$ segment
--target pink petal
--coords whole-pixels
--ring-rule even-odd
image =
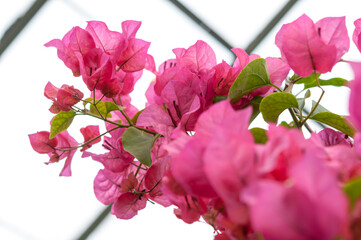
[[[125,34],[126,38],[135,38],[135,36],[137,32],[141,25],[141,23],[142,22],[138,21],[129,20],[127,21],[122,22],[122,26],[123,34]]]
[[[207,197],[213,197],[217,196],[203,170],[204,165],[203,160],[203,156],[206,145],[206,142],[201,139],[193,137],[190,141],[188,141],[182,151],[177,156],[172,159],[171,166],[172,171],[173,175],[176,180],[186,191],[188,193],[194,196]]]
[[[45,131],[41,131],[33,134],[28,134],[31,145],[34,150],[35,151],[41,154],[50,153],[50,152],[54,152],[56,150],[54,148],[56,147],[58,143],[57,138],[49,139],[50,133]]]
[[[361,112],[360,108],[361,98],[361,63],[350,63],[351,66],[354,72],[354,80],[351,82],[350,89],[351,90],[349,100],[349,111],[350,115],[349,117],[351,121],[360,132],[361,128]]]
[[[249,57],[249,55],[243,49],[239,48],[236,48],[232,49],[232,51],[236,56],[236,59],[234,63],[233,62],[233,67],[236,67],[242,69],[250,62]]]
[[[139,199],[139,196],[135,194],[128,192],[123,194],[114,202],[114,203],[111,210],[111,213],[120,219],[130,219],[137,215],[138,210],[140,210],[146,207],[146,203],[147,201],[145,198]]]
[[[113,31],[110,31],[104,22],[96,21],[89,21],[87,26],[85,30],[88,31],[93,38],[96,45],[96,47],[103,49],[105,53],[109,54],[112,61],[115,62],[117,61],[121,53],[126,47],[126,45],[124,37],[121,33]]]
[[[361,52],[361,18],[359,19],[358,19],[354,22],[355,28],[355,29],[353,33],[353,38],[352,36],[353,41],[357,47],[360,52]]]
[[[84,128],[81,128],[80,131],[84,138],[84,143],[100,135],[99,128],[99,126],[97,125],[90,125]],[[85,146],[80,150],[83,151],[84,151],[89,148],[93,145],[101,141],[101,138],[98,138]]]
[[[129,40],[127,48],[123,51],[117,64],[123,71],[128,72],[134,72],[139,71],[145,68],[146,63],[147,59],[147,52],[150,45],[150,43],[140,39],[138,39],[133,38]]]
[[[198,41],[193,45],[186,50],[186,52],[179,58],[177,55],[177,59],[181,65],[182,66],[189,69],[193,72],[197,73],[206,70],[210,69],[214,66],[216,65],[216,57],[214,52],[210,46],[206,43],[202,41]]]
[[[51,82],[48,82],[44,90],[44,93],[45,97],[54,101],[56,99],[57,93],[59,89],[60,88],[55,87]]]
[[[349,50],[350,44],[350,39],[349,39],[345,21],[345,17],[328,17],[320,20],[315,24],[316,29],[318,29],[319,33],[320,36],[324,43],[335,46],[337,50],[336,61],[337,61]]]
[[[298,19],[282,28],[280,32],[276,37],[276,44],[279,48],[290,66],[298,75],[304,77],[310,75],[315,71],[319,73],[325,73],[330,71],[338,59],[336,59],[337,53],[336,47],[332,45],[328,45],[323,42],[319,36],[311,19],[307,15],[302,15]]]
[[[106,169],[102,170],[100,170],[94,180],[94,192],[97,199],[104,204],[107,205],[116,200],[120,195],[120,186],[122,179],[122,175],[118,173],[114,173]]]

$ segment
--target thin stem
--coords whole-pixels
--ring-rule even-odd
[[[71,147],[69,148],[60,148],[56,150],[66,151],[70,151],[74,150],[78,148],[81,148],[96,140],[101,137],[108,133],[109,133],[115,130],[120,128],[119,126],[117,127],[115,127],[99,135],[98,136],[91,139],[87,141],[80,145]]]
[[[293,109],[288,109],[295,124],[298,129],[301,129],[301,127],[300,123],[295,114]]]
[[[269,83],[269,85],[275,88],[280,92],[283,92],[282,89],[281,89],[277,86],[271,83]]]
[[[318,87],[322,90],[322,92],[319,99],[316,103],[312,110],[310,112],[304,119],[301,123],[301,125],[302,127],[314,112],[318,106],[325,92],[323,88],[320,86],[319,81],[318,75],[314,72],[316,80],[316,83]]]
[[[141,162],[137,169],[135,174],[135,178],[136,177],[140,170],[142,165],[142,164]]]

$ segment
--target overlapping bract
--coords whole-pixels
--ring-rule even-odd
[[[349,47],[349,39],[345,23],[345,17],[330,17],[322,19],[315,24],[308,16],[304,14],[296,20],[291,23],[283,25],[281,29],[277,34],[276,39],[276,44],[281,51],[282,57],[290,66],[295,73],[300,76],[305,77],[313,73],[313,72],[322,73],[330,72],[333,67],[340,59],[344,53],[348,51]]]
[[[312,74],[329,72],[350,47],[344,18],[325,18],[315,23],[305,14],[293,22],[282,26],[276,37],[276,44],[281,50],[282,59],[268,57],[260,61],[267,77],[266,82],[247,91],[233,104],[226,98],[234,81],[245,81],[240,73],[254,60],[261,57],[255,54],[249,55],[241,48],[231,49],[237,58],[231,66],[224,61],[217,64],[215,53],[207,43],[198,41],[187,49],[181,48],[174,49],[175,58],[162,62],[157,71],[152,56],[147,53],[149,43],[135,37],[141,22],[127,21],[122,23],[123,33],[110,31],[104,23],[91,20],[85,29],[76,27],[67,33],[62,40],[55,39],[45,45],[57,48],[58,56],[76,77],[81,75],[90,92],[90,100],[84,100],[84,106],[90,104],[92,108],[79,111],[104,120],[108,135],[103,138],[104,154],[89,152],[89,148],[101,140],[98,126],[88,126],[80,130],[84,138],[84,144],[80,145],[65,131],[49,140],[49,132],[44,131],[29,135],[32,148],[39,153],[49,155],[51,163],[67,157],[61,176],[70,176],[70,162],[77,148],[81,146],[82,157],[90,157],[103,165],[94,180],[94,191],[97,199],[105,205],[113,203],[111,213],[121,219],[130,219],[150,201],[166,206],[175,205],[175,216],[187,223],[192,223],[202,218],[214,228],[217,240],[254,239],[357,239],[361,237],[357,229],[360,225],[360,201],[351,204],[342,187],[350,181],[361,177],[361,135],[361,112],[359,108],[361,85],[361,64],[351,63],[356,79],[352,82],[349,109],[351,122],[357,128],[352,140],[344,133],[327,128],[306,139],[300,130],[294,128],[294,123],[285,124],[288,128],[270,123],[268,130],[260,130],[264,134],[262,142],[257,140],[257,135],[249,129],[250,121],[259,110],[252,100],[265,98],[280,89],[291,68],[301,78]],[[78,89],[64,85],[59,89],[48,83],[45,90],[45,96],[53,101],[52,112],[75,110],[74,105],[84,98]],[[141,75],[143,68],[155,73],[155,79],[148,88],[146,108],[141,111],[132,106],[128,95]],[[150,154],[151,165],[133,157],[125,141],[127,128],[152,141],[145,153]],[[359,49],[360,21],[356,20],[353,40]],[[141,151],[143,146],[136,146],[135,151]]]

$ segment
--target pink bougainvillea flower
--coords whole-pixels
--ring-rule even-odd
[[[347,141],[347,135],[341,132],[336,131],[329,128],[326,128],[321,131],[318,134],[324,146],[328,147],[329,146],[340,145],[338,144],[350,146],[350,141]]]
[[[66,158],[64,165],[60,173],[60,176],[71,176],[71,163],[74,155],[77,150],[78,149],[72,149],[74,150],[62,152],[64,151],[56,151],[59,156],[59,160]],[[60,149],[69,148],[79,145],[77,141],[66,131],[64,131],[59,134],[55,137],[58,139],[58,143],[57,147]]]
[[[88,21],[88,24],[85,30],[93,37],[96,47],[102,49],[104,53],[109,55],[112,62],[115,63],[117,62],[123,50],[127,47],[125,38],[124,38],[123,34],[114,31],[110,31],[104,22],[96,21]]]
[[[175,49],[172,51],[176,54],[177,62],[179,65],[190,70],[191,72],[196,73],[200,73],[209,69],[210,69],[216,65],[216,57],[214,52],[212,48],[208,44],[203,41],[199,40],[193,45],[187,49]]]
[[[146,207],[147,199],[143,197],[143,198],[136,194],[129,192],[125,192],[127,193],[122,194],[114,203],[111,209],[111,213],[120,219],[130,219],[137,215],[138,211],[145,208]]]
[[[309,146],[300,131],[291,129],[292,130],[287,129],[283,127],[277,127],[271,124],[267,132],[268,140],[264,147],[260,153],[259,163],[258,166],[258,170],[261,174],[265,174],[268,178],[275,179],[279,181],[285,181],[288,177],[289,171],[289,167],[299,160],[305,150]]]
[[[221,62],[223,63],[217,64],[219,65],[214,66],[214,74],[211,80],[211,85],[214,95],[219,96],[223,95],[227,95],[231,86],[239,74],[239,69],[235,68],[233,68],[224,61]]]
[[[349,111],[350,115],[349,117],[351,121],[358,130],[361,131],[361,113],[359,105],[361,102],[361,93],[360,95],[361,89],[361,63],[351,63],[351,66],[353,70],[354,74],[354,79],[351,83],[350,89],[351,89],[349,100]]]
[[[42,131],[33,134],[29,134],[29,138],[31,145],[34,150],[35,151],[41,154],[47,153],[51,153],[56,151],[55,148],[57,146],[58,142],[57,138],[49,139],[50,133],[46,131]]]
[[[121,183],[123,179],[123,174],[115,173],[109,170],[105,169],[101,170],[100,169],[94,180],[94,192],[97,199],[104,204],[107,205],[115,201],[121,194],[120,189]]]
[[[59,89],[49,82],[48,82],[44,90],[44,95],[49,99],[53,101],[53,104],[49,110],[53,113],[57,113],[61,111],[67,111],[71,110],[74,105],[80,101],[83,97],[84,96],[82,92],[72,86],[69,86],[65,84]]]
[[[48,164],[58,162],[62,159],[66,158],[64,166],[61,171],[60,176],[71,176],[71,163],[73,156],[77,149],[69,150],[66,149],[79,145],[78,144],[75,139],[71,137],[67,131],[64,131],[57,135],[53,139],[49,139],[50,133],[45,131],[44,131],[29,135],[30,142],[34,150],[39,153],[44,154],[48,154],[49,158],[49,162],[45,162]]]
[[[175,215],[180,219],[181,219],[185,222],[190,224],[194,222],[198,221],[201,215],[207,212],[207,207],[206,203],[202,198],[198,198],[188,195],[185,191],[177,182],[170,171],[167,171],[162,179],[162,191],[163,193],[173,205],[177,206],[179,208],[174,210]]]
[[[138,186],[139,180],[133,175],[137,168],[131,168],[126,171],[122,173],[115,173],[109,170],[105,169],[99,171],[94,181],[94,192],[98,200],[104,204],[108,205],[113,202],[113,205],[111,211],[112,214],[121,219],[129,219],[133,217],[137,214],[138,210],[145,208],[147,200],[147,197],[133,192],[135,189],[141,187]],[[144,177],[142,170],[138,175],[141,179]]]
[[[283,25],[281,29],[276,36],[276,44],[281,51],[282,58],[287,62],[297,75],[304,77],[309,75],[314,72],[321,73],[325,73],[330,71],[340,58],[349,48],[349,38],[347,34],[344,17],[334,18],[325,18],[314,24],[312,20],[306,15],[304,14],[292,23]]]
[[[99,130],[99,126],[95,125],[90,125],[84,128],[81,128],[80,131],[84,138],[84,143],[85,143],[94,138],[100,135]],[[81,152],[86,150],[87,149],[88,149],[93,145],[101,141],[101,138],[99,138],[95,140],[90,142],[87,144],[80,150]]]
[[[80,76],[80,71],[79,62],[76,53],[78,53],[83,56],[95,47],[95,43],[91,35],[85,30],[78,27],[74,27],[64,36],[62,40],[58,39],[55,39],[45,44],[46,47],[53,47],[57,48],[57,54],[59,58],[63,61],[66,66],[72,70],[74,76]]]
[[[252,225],[255,231],[261,233],[265,239],[293,239],[297,240],[316,239],[332,239],[342,236],[344,227],[347,223],[348,202],[344,194],[337,181],[336,174],[327,166],[325,162],[311,153],[306,153],[301,160],[291,167],[290,172],[290,181],[283,184],[278,182],[267,180],[259,181],[254,185],[243,192],[242,197],[250,205],[250,213]]]
[[[354,21],[355,29],[353,33],[352,39],[355,44],[360,52],[361,52],[361,18]]]

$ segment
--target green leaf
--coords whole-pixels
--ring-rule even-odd
[[[265,144],[268,140],[267,133],[266,135],[266,130],[261,128],[255,127],[257,128],[254,128],[250,129],[251,132],[254,138],[255,143],[261,144]]]
[[[229,92],[228,96],[230,99],[232,104],[236,103],[245,95],[258,88],[269,85],[271,84],[269,74],[267,70],[265,59],[259,58],[254,60],[249,63],[244,67],[239,75],[232,85]]]
[[[352,207],[356,203],[357,199],[361,197],[361,178],[356,178],[358,179],[353,179],[347,182],[343,188],[344,188],[344,191],[348,197],[351,205]]]
[[[349,136],[353,136],[355,131],[351,125],[349,125],[349,124],[345,118],[341,116],[331,112],[319,112],[315,114],[313,114],[310,118],[310,119],[326,124],[344,133]]]
[[[285,109],[292,108],[298,108],[298,103],[296,97],[290,93],[281,92],[277,92],[271,94],[264,98],[263,99],[260,104],[260,110],[262,114],[265,121],[270,122],[277,122],[278,118],[278,117]]]
[[[142,110],[137,112],[133,117],[131,120],[133,124],[136,124],[139,116],[144,110],[143,108]]]
[[[260,112],[259,107],[261,102],[263,98],[259,96],[255,96],[251,101],[250,105],[252,106],[252,114],[250,118],[250,123],[258,116]]]
[[[59,112],[53,119],[51,123],[50,135],[49,138],[51,139],[55,137],[55,136],[68,128],[71,124],[76,114],[74,114],[76,113],[72,110],[66,112],[64,111]]]
[[[319,79],[319,84],[322,86],[334,86],[339,87],[344,86],[348,86],[349,81],[346,80],[342,78],[332,78],[327,80]],[[303,78],[296,82],[295,84],[304,84],[304,89],[312,88],[313,87],[317,87],[317,84],[316,79],[314,74],[311,74],[310,76]],[[318,76],[319,78],[320,74],[318,74]]]
[[[290,123],[285,122],[287,121],[283,121],[278,125],[280,125],[289,129],[294,128],[295,128],[295,125],[293,121]]]
[[[331,78],[333,79],[325,80],[319,79],[319,84],[322,86],[337,86],[335,87],[347,86],[349,81],[346,80],[342,78]],[[316,81],[309,83],[305,83],[304,86],[305,89],[312,88],[312,87],[316,87],[317,85]]]
[[[151,156],[151,150],[155,141],[157,138],[157,136],[153,136],[143,131],[133,127],[129,127],[124,133],[122,139],[122,141],[124,149],[136,158],[143,164],[150,167],[152,163]]]
[[[224,100],[227,99],[228,96],[226,95],[223,95],[219,96],[214,96],[213,99],[213,104],[215,104],[216,103]]]
[[[90,106],[90,112],[94,114],[95,115],[100,116],[100,113],[102,117],[111,117],[110,113],[109,115],[107,109],[107,108],[104,102],[103,101],[99,101],[96,103],[96,109],[94,104],[92,104]],[[98,108],[98,112],[97,110]]]
[[[315,109],[312,115],[312,116],[318,113],[323,112],[330,112],[329,110],[322,106],[323,105],[318,104],[317,108]],[[311,108],[312,110],[315,106],[317,102],[313,100],[312,101],[312,108]]]
[[[83,103],[84,108],[87,104],[92,102],[93,100],[93,98],[88,98],[84,100]]]
[[[311,93],[309,89],[308,89],[305,94],[303,98],[297,98],[299,109],[301,111],[302,111],[305,105],[305,100],[311,96]]]

